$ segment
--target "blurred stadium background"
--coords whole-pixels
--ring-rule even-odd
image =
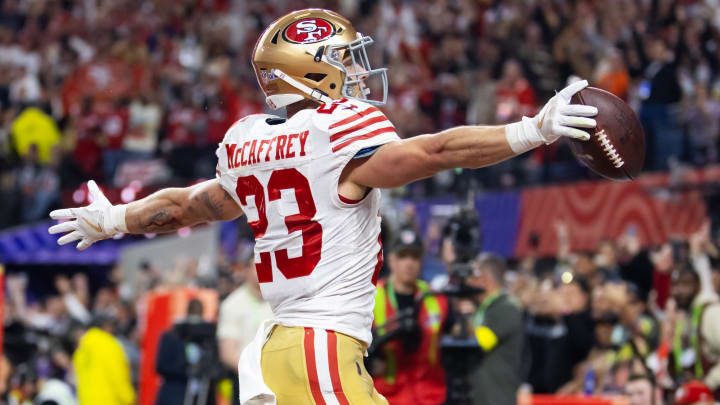
[[[703,290],[717,294],[720,284],[720,265],[717,248],[720,237],[720,3],[716,0],[369,0],[302,1],[260,0],[0,0],[0,262],[5,265],[3,305],[3,357],[0,363],[0,402],[10,404],[72,404],[83,373],[73,355],[87,329],[110,322],[125,355],[107,352],[107,363],[129,361],[131,374],[121,397],[107,404],[153,404],[162,381],[155,364],[161,334],[175,321],[186,318],[187,303],[198,298],[206,320],[214,325],[221,302],[251,274],[252,235],[244,220],[181,231],[171,236],[144,235],[103,242],[83,252],[55,245],[56,237],[47,234],[49,210],[87,204],[86,180],[96,179],[113,203],[129,202],[169,185],[185,186],[214,176],[216,146],[235,119],[267,110],[248,61],[256,38],[273,19],[295,8],[322,7],[339,11],[376,42],[371,48],[373,64],[390,68],[389,102],[383,109],[404,137],[464,124],[503,124],[533,113],[574,75],[627,100],[642,120],[648,141],[644,176],[631,183],[612,183],[599,178],[577,163],[566,144],[559,142],[493,167],[474,171],[456,170],[384,194],[384,239],[389,243],[403,228],[418,232],[425,250],[421,278],[441,285],[451,266],[447,222],[460,215],[474,236],[471,248],[508,258],[505,289],[522,305],[527,352],[519,398],[524,403],[626,403],[629,376],[649,372],[665,394],[660,403],[672,404],[678,387],[689,379],[667,360],[692,343],[678,338],[677,315],[666,306],[671,293],[673,271],[688,266],[702,273]],[[217,403],[231,404],[230,370],[215,369],[212,388]],[[720,385],[720,372],[692,374],[715,391]],[[609,342],[601,338],[600,326],[611,326],[614,335]],[[630,315],[624,310],[639,303],[642,309]],[[529,394],[581,394],[568,397]]]

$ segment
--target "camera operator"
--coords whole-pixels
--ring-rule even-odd
[[[474,264],[472,273],[466,280],[467,285],[485,292],[475,296],[473,300],[464,300],[459,303],[459,312],[473,315],[468,317],[469,329],[473,331],[478,344],[482,350],[483,354],[481,361],[470,369],[471,397],[474,405],[514,405],[516,401],[516,393],[523,380],[522,359],[524,351],[524,335],[521,309],[509,297],[502,287],[506,265],[504,259],[483,253]]]
[[[371,364],[376,389],[393,405],[438,405],[444,402],[446,397],[446,388],[445,377],[440,358],[440,335],[448,314],[448,306],[446,297],[431,294],[427,283],[419,279],[423,254],[422,244],[417,234],[411,230],[402,230],[393,245],[388,261],[390,273],[388,278],[378,282],[375,306],[374,342],[369,351],[373,357]]]
[[[194,298],[188,304],[187,315],[183,321],[176,324],[162,335],[158,348],[156,360],[156,372],[163,377],[163,383],[156,397],[155,405],[176,405],[181,404],[206,405],[215,404],[213,384],[221,370],[217,346],[215,324],[203,321],[203,307],[202,302]]]

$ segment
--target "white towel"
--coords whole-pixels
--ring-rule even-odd
[[[261,358],[262,350],[273,328],[277,323],[273,320],[265,320],[259,327],[255,337],[246,347],[241,354],[238,366],[239,389],[240,405],[276,405],[276,395],[265,385],[261,367]]]

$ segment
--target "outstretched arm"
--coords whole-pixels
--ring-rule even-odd
[[[414,181],[432,176],[440,171],[452,168],[478,168],[494,164],[533,149],[543,144],[549,144],[564,136],[584,140],[589,139],[589,135],[579,128],[595,128],[596,122],[591,118],[597,114],[597,109],[592,106],[570,104],[570,100],[573,95],[587,86],[587,81],[580,81],[572,84],[561,91],[548,102],[538,115],[532,118],[524,117],[522,121],[502,126],[463,126],[448,129],[435,134],[425,135],[383,145],[369,158],[352,161],[347,167],[341,180],[365,187],[390,188],[407,184]]]
[[[127,205],[125,217],[128,233],[155,233],[170,232],[186,226],[191,226],[207,222],[232,220],[242,215],[242,210],[227,192],[222,188],[217,180],[213,179],[185,188],[170,188],[161,190],[151,195]]]
[[[417,180],[430,177],[441,171],[453,168],[479,168],[499,162],[515,155],[505,138],[505,130],[503,126],[464,126],[449,129],[436,134],[419,136],[383,145],[370,158],[353,160],[347,165],[348,180],[359,185],[376,188],[392,188],[404,185]]]
[[[48,230],[52,234],[68,232],[57,241],[61,245],[80,240],[76,248],[82,251],[97,241],[109,238],[118,233],[155,233],[170,232],[186,226],[191,226],[211,221],[230,220],[242,215],[242,210],[220,185],[218,181],[213,179],[185,188],[170,188],[161,190],[143,199],[124,205],[112,205],[92,180],[88,182],[88,188],[92,203],[85,207],[56,210],[49,214],[54,219],[66,219],[70,220],[54,226]]]

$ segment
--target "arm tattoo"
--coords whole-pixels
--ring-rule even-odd
[[[213,199],[209,192],[205,191],[195,198],[200,200],[204,206],[208,211],[210,219],[218,220],[223,218],[224,210],[224,206],[223,202]],[[224,198],[227,199],[228,194],[224,193],[226,197]]]
[[[160,208],[144,218],[136,218],[136,223],[134,228],[138,229],[145,233],[164,232],[173,231],[179,227],[174,219],[172,214],[168,208]]]
[[[151,215],[147,220],[145,225],[146,227],[157,226],[162,226],[168,223],[170,216],[166,209],[161,209],[161,210]]]
[[[235,215],[236,211],[233,206],[228,206],[226,200],[233,200],[232,204],[236,204],[231,195],[223,191],[224,196],[220,197],[215,191],[198,190],[194,193],[185,194],[188,190],[167,189],[159,192],[139,202],[132,203],[126,214],[126,219],[131,233],[157,233],[170,232],[185,226],[192,226],[200,223],[226,219]]]

